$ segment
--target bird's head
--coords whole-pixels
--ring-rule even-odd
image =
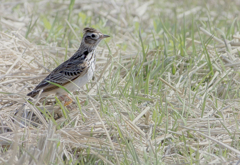
[[[109,35],[102,34],[102,33],[93,28],[86,27],[85,29],[84,27],[84,34],[82,40],[82,44],[86,45],[85,46],[94,48],[99,44],[101,40],[105,38],[110,37]]]

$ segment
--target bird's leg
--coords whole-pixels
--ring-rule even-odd
[[[66,106],[70,105],[73,101],[67,94],[66,96],[68,97],[69,101],[65,102],[64,105],[65,106]]]
[[[60,100],[65,102],[64,105],[65,106],[66,106],[70,105],[73,101],[68,95],[63,95],[59,97]],[[66,101],[66,99],[67,96],[68,99],[67,100],[70,100],[68,101]],[[65,98],[64,96],[65,96],[66,96]]]

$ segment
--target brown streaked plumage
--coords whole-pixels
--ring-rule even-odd
[[[65,90],[48,82],[52,82],[58,84],[64,87],[71,92],[76,90],[84,85],[91,79],[95,70],[95,57],[96,55],[95,50],[98,45],[102,39],[109,37],[108,35],[105,35],[93,28],[86,27],[84,30],[84,34],[79,48],[73,56],[69,59],[61,64],[56,68],[44,79],[34,88],[34,90],[27,94],[27,96],[36,97],[41,93],[40,97],[44,97],[50,94],[55,94],[59,96],[68,94]]]
[[[90,32],[93,33],[97,33],[100,32],[95,29],[90,27],[86,27],[83,29],[84,33]]]

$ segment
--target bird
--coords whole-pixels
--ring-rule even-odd
[[[45,97],[49,95],[56,95],[62,97],[67,96],[70,101],[65,102],[64,106],[71,104],[73,100],[69,97],[68,97],[68,93],[65,89],[69,91],[72,92],[77,90],[91,80],[94,74],[96,61],[96,49],[99,43],[105,38],[111,37],[108,35],[104,34],[99,31],[91,27],[87,27],[83,29],[83,33],[84,32],[81,43],[77,51],[73,55],[73,56],[61,64],[56,68],[46,77],[30,92],[26,95],[35,98],[39,98]],[[64,87],[66,89],[60,88],[59,85]]]

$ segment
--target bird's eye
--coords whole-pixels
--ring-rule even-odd
[[[94,39],[98,39],[100,37],[96,34],[91,34],[91,38]]]

